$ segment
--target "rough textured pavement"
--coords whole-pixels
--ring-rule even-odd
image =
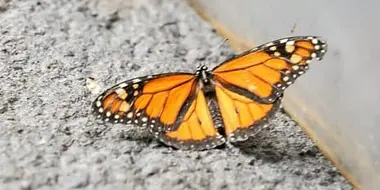
[[[90,103],[96,96],[87,90],[85,83],[87,77],[94,77],[104,89],[116,83],[133,77],[169,71],[188,71],[193,72],[200,61],[207,61],[211,67],[231,54],[232,50],[226,46],[222,47],[215,56],[206,57],[214,46],[220,43],[221,39],[184,1],[174,0],[167,1],[89,0],[64,1],[56,0],[43,1],[31,0],[0,0],[0,189],[181,189],[353,189],[348,183],[304,134],[294,121],[282,113],[278,113],[272,125],[247,143],[238,147],[226,147],[207,151],[193,152],[173,150],[153,140],[145,133],[140,133],[133,128],[122,125],[105,124],[95,119],[90,113]]]

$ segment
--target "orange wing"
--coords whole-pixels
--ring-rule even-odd
[[[316,37],[311,36],[309,37],[294,37],[281,39],[259,46],[225,62],[213,69],[214,79],[220,82],[222,85],[230,90],[248,97],[262,103],[271,103],[275,101],[282,95],[283,91],[308,69],[308,64],[312,58],[321,59],[327,50],[327,46],[325,42]]]
[[[118,84],[99,95],[94,102],[92,108],[98,118],[115,123],[133,123],[143,127],[149,126],[152,131],[166,131],[175,130],[182,119],[191,102],[194,98],[196,81],[194,75],[186,73],[170,73],[168,74],[164,74],[133,79]]]
[[[196,98],[192,102],[190,106],[178,127],[177,130],[168,132],[158,132],[154,134],[163,142],[168,145],[181,149],[189,149],[196,150],[209,149],[225,143],[225,138],[219,134],[214,124],[212,116],[209,109],[207,101],[202,90],[198,89],[196,94]]]
[[[256,134],[267,122],[274,114],[279,108],[281,97],[274,102],[269,104],[261,103],[234,92],[225,88],[220,83],[216,83],[215,88],[216,94],[220,112],[222,116],[224,123],[224,127],[225,133],[229,141],[232,142],[246,140],[250,136]]]

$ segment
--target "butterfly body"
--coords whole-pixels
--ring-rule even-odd
[[[210,70],[204,65],[199,66],[194,74],[190,73],[168,73],[131,79],[118,84],[100,94],[93,104],[92,108],[97,117],[110,122],[132,124],[149,129],[156,137],[167,145],[182,149],[200,150],[213,148],[227,142],[242,141],[255,134],[265,126],[279,108],[284,90],[308,69],[308,64],[312,58],[321,59],[327,49],[326,43],[315,36],[304,37],[300,36],[280,39],[257,47],[225,61],[218,66]]]

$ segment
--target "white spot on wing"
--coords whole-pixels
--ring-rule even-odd
[[[291,46],[295,44],[295,41],[289,41],[285,44]]]
[[[119,85],[120,88],[123,88],[129,85],[126,83],[122,83],[120,84]]]
[[[276,46],[272,46],[269,48],[272,52],[273,51],[277,50],[277,47]]]
[[[287,39],[284,39],[280,40],[280,43],[285,43],[290,39],[285,38]]]
[[[270,42],[265,45],[267,47],[274,45],[273,42]]]
[[[135,83],[141,82],[141,79],[137,78],[135,79],[133,79],[132,82]]]

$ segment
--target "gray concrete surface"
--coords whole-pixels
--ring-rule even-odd
[[[167,71],[194,71],[199,61],[207,61],[211,67],[232,53],[231,49],[226,46],[222,47],[216,55],[206,58],[212,48],[222,41],[213,31],[184,1],[174,0],[166,1],[88,0],[66,1],[54,0],[44,1],[0,0],[0,189],[282,189],[353,189],[349,184],[287,115],[279,113],[271,126],[246,143],[236,147],[227,146],[223,148],[199,152],[177,151],[162,145],[145,133],[126,126],[106,124],[96,120],[90,113],[90,103],[96,95],[89,93],[85,85],[85,79],[91,75],[102,85],[103,89],[128,78]]]

